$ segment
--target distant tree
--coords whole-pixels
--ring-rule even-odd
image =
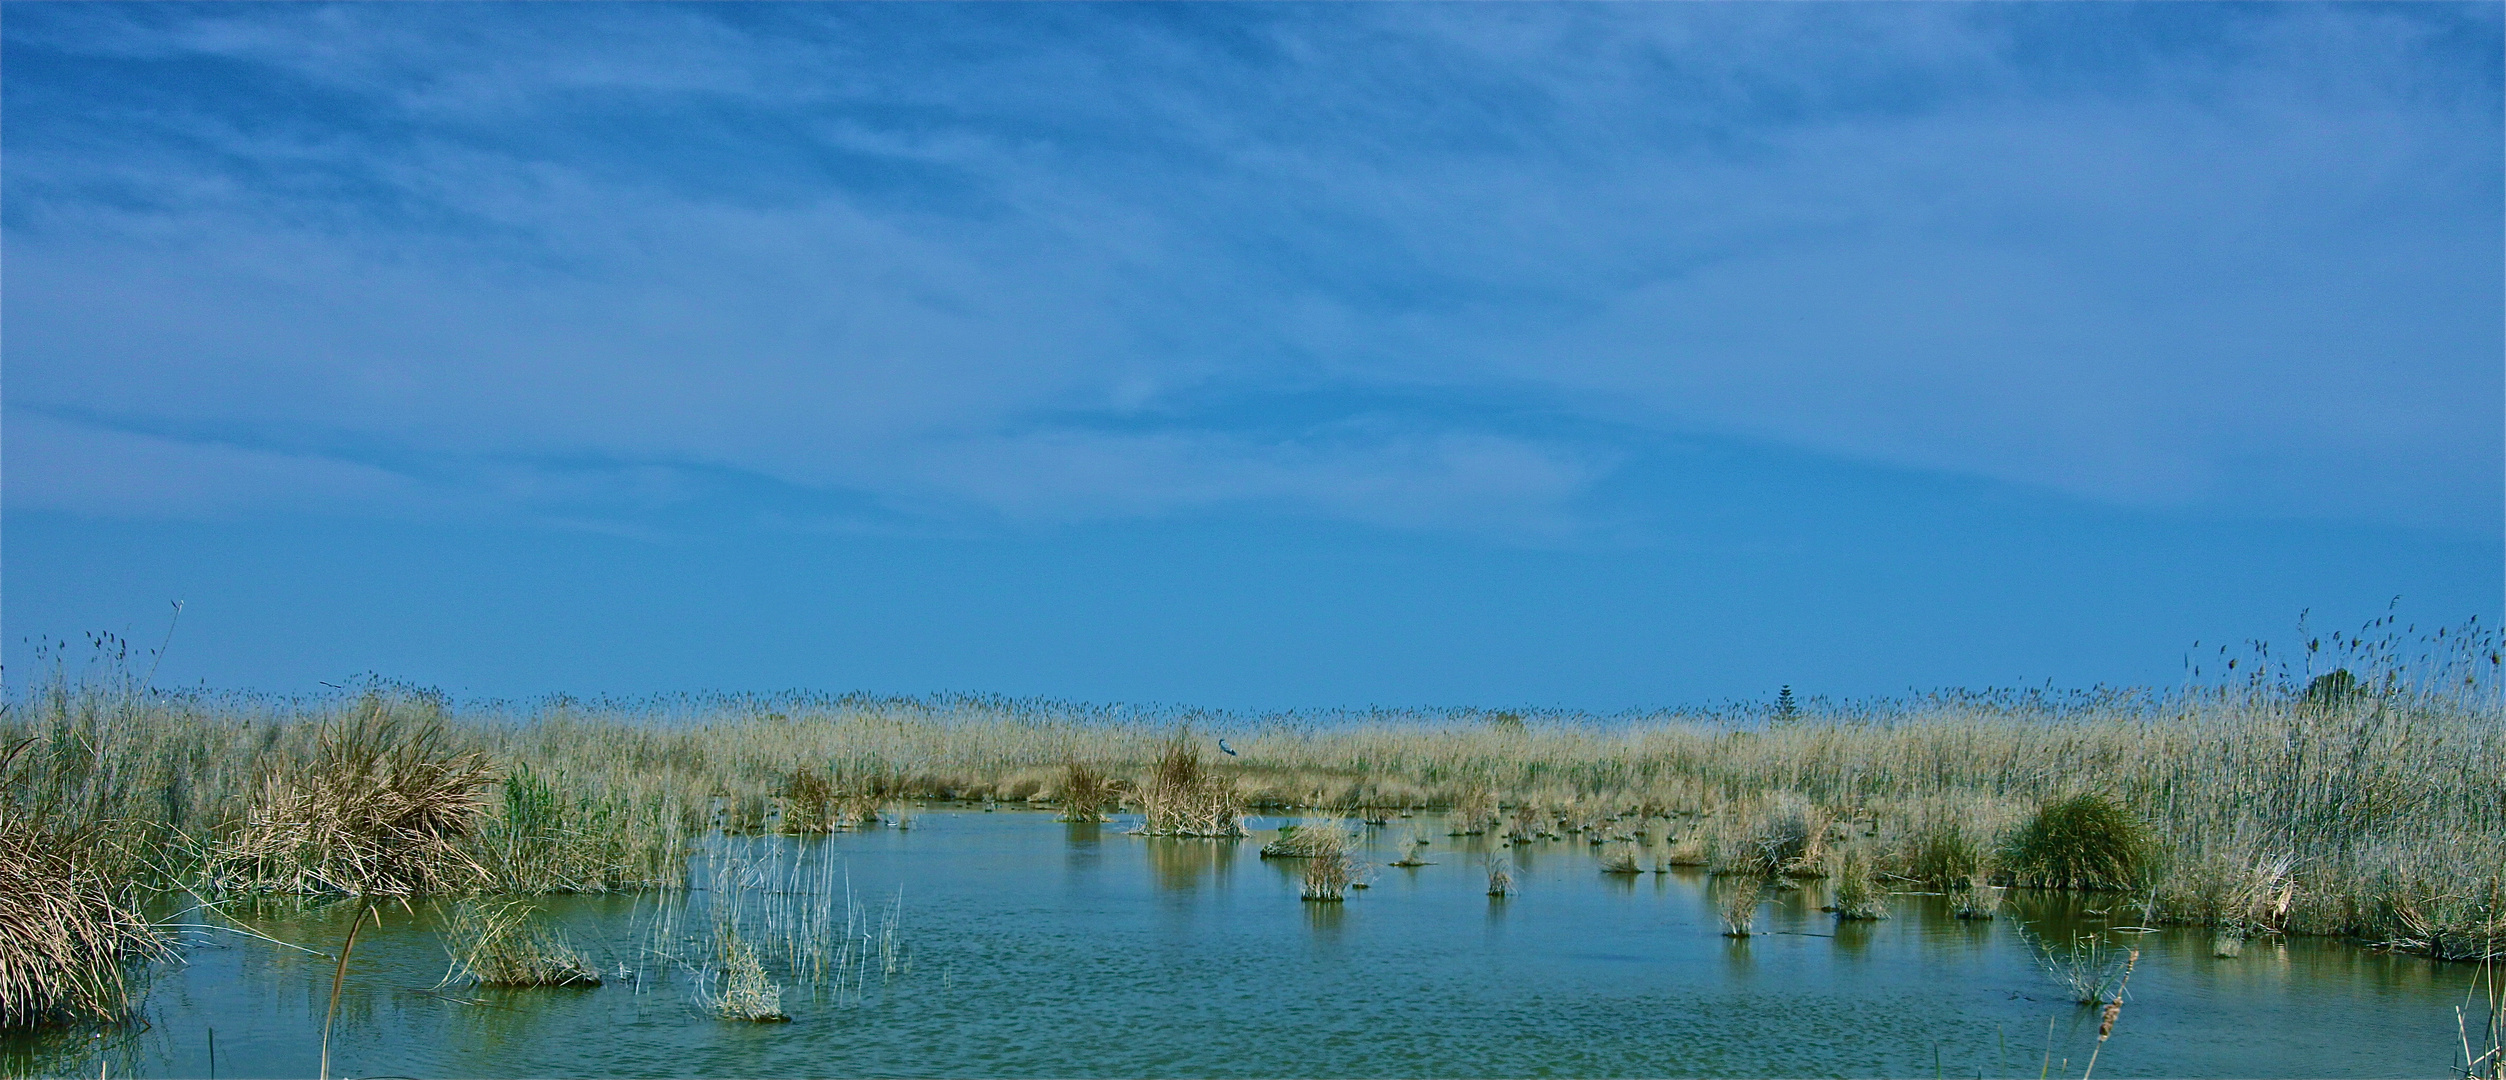
[[[1487,719],[1491,726],[1502,732],[1519,733],[1525,730],[1525,721],[1519,713],[1508,711],[1491,713]]]
[[[1785,684],[1781,688],[1775,703],[1773,720],[1778,724],[1788,724],[1798,720],[1800,713],[1797,701],[1789,684]]]
[[[2369,689],[2346,668],[2340,668],[2312,679],[2303,693],[2302,703],[2308,707],[2327,710],[2354,703],[2366,697]]]

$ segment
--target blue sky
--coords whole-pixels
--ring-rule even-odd
[[[1614,708],[1804,691],[1850,697],[1918,687],[2173,682],[2190,642],[2289,635],[2301,609],[2334,626],[2400,608],[2422,624],[2500,616],[2502,549],[2501,23],[2496,5],[146,5],[9,3],[2,15],[5,648],[20,683],[35,639],[106,629],[153,641],[171,599],[188,604],[165,679],[289,691],[369,670],[476,695],[808,687],[1266,706],[1474,703]]]

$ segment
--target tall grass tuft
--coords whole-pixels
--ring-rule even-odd
[[[2129,889],[2141,883],[2150,869],[2152,843],[2147,826],[2134,814],[2103,795],[2084,793],[2048,803],[2010,838],[2001,858],[2007,874],[2019,885],[2071,889]]]
[[[480,792],[494,777],[483,753],[454,749],[440,718],[400,715],[378,698],[348,717],[323,727],[310,760],[266,774],[247,820],[215,843],[208,875],[214,886],[245,891],[401,896],[465,890],[481,883],[489,876],[467,842],[479,826],[484,803]]]
[[[1431,861],[1424,859],[1423,855],[1430,843],[1414,831],[1404,840],[1404,856],[1388,864],[1395,867],[1410,868],[1432,865]]]
[[[1345,851],[1335,850],[1316,854],[1307,860],[1302,881],[1301,895],[1304,900],[1334,902],[1344,899],[1344,890],[1354,885],[1352,864]]]
[[[1724,937],[1745,938],[1753,935],[1758,908],[1766,889],[1766,879],[1755,875],[1735,873],[1722,876],[1716,884],[1723,890],[1719,911]]]
[[[1487,886],[1487,895],[1496,898],[1508,897],[1515,889],[1515,882],[1512,873],[1502,860],[1492,854],[1484,862]]]
[[[834,830],[840,811],[840,793],[832,778],[807,765],[803,765],[795,770],[783,787],[784,810],[782,823],[784,831],[798,833],[822,833]]]
[[[452,961],[444,982],[465,979],[475,985],[506,986],[596,987],[602,982],[598,967],[573,948],[562,933],[539,923],[537,907],[520,901],[491,902],[463,901],[450,908],[443,941]]]
[[[1208,770],[1202,763],[1200,751],[1188,732],[1180,732],[1168,741],[1148,781],[1139,788],[1139,799],[1145,819],[1139,833],[1159,836],[1236,837],[1246,835],[1242,822],[1244,802],[1231,779]]]
[[[1885,919],[1888,915],[1885,897],[1878,886],[1870,856],[1859,847],[1847,845],[1834,860],[1834,912],[1839,919],[1848,921]]]
[[[6,798],[0,798],[0,1030],[59,1021],[116,1021],[128,1013],[134,967],[169,954],[166,936],[138,914],[132,887],[97,870],[88,854],[96,840],[92,833],[57,833]],[[29,744],[22,742],[0,755],[0,775],[14,777],[13,763]]]
[[[1100,823],[1106,820],[1108,809],[1118,800],[1118,788],[1107,774],[1092,765],[1073,759],[1064,768],[1061,785],[1062,820],[1077,823]]]
[[[1600,861],[1600,871],[1606,874],[1633,875],[1643,872],[1639,850],[1633,843],[1618,843],[1608,850]]]

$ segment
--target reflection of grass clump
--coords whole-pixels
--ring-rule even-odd
[[[2147,827],[2135,816],[2103,795],[2082,794],[2047,804],[2010,839],[2004,853],[2005,870],[2018,885],[2084,889],[2123,889],[2138,884],[2147,869],[2150,847]]]

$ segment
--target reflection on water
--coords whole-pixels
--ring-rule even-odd
[[[1239,841],[1168,837],[1142,837],[1139,842],[1160,888],[1171,891],[1187,891],[1228,881],[1239,847]]]
[[[1823,911],[1824,884],[1767,893],[1754,938],[1722,937],[1718,904],[1734,883],[1688,868],[1631,877],[1600,874],[1597,851],[1574,839],[1508,847],[1422,822],[1432,866],[1393,870],[1410,829],[1367,829],[1359,857],[1378,866],[1373,886],[1335,904],[1299,900],[1300,861],[1254,858],[1265,834],[1238,841],[1138,838],[1123,823],[1070,826],[1041,814],[931,811],[909,832],[882,830],[795,841],[812,857],[838,858],[850,888],[884,903],[903,885],[902,924],[913,961],[885,991],[862,999],[787,993],[792,1024],[717,1021],[697,1007],[690,972],[645,948],[665,904],[653,896],[549,897],[546,915],[610,976],[595,990],[505,990],[448,985],[435,904],[387,905],[358,944],[340,1000],[334,1075],[1227,1075],[2076,1075],[2094,1043],[2098,1010],[2073,1005],[2038,970],[2019,931],[2056,941],[2138,924],[2128,903],[2055,894],[2014,894],[2002,919],[1959,921],[1942,895],[1892,894],[1885,921],[1841,924]],[[2255,940],[2237,960],[2211,958],[2206,932],[2129,933],[2143,953],[2119,1027],[2097,1063],[2099,1076],[2441,1075],[2458,1052],[2454,1016],[2473,971],[2319,940]],[[219,933],[155,978],[144,1025],[99,1038],[61,1032],[0,1042],[0,1069],[79,1075],[198,1076],[228,1076],[312,1076],[331,959]],[[350,906],[262,902],[228,909],[254,931],[328,953],[347,931]],[[1515,874],[1515,896],[1487,897],[1484,855]]]

